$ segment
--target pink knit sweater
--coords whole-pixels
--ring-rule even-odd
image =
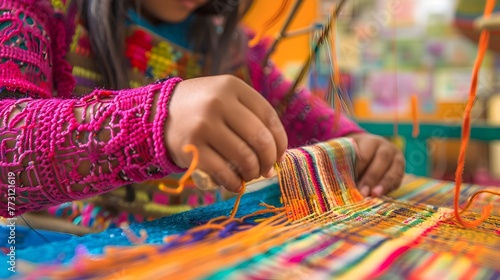
[[[38,210],[66,202],[87,198],[110,191],[126,184],[165,176],[182,170],[167,159],[163,127],[168,115],[167,109],[170,95],[181,78],[175,78],[138,88],[118,91],[97,90],[82,98],[71,97],[76,83],[71,73],[72,68],[65,58],[74,28],[70,13],[61,14],[54,10],[48,0],[2,0],[0,6],[2,11],[0,35],[0,216],[10,217],[32,210]],[[290,146],[299,146],[311,141],[320,141],[362,131],[357,125],[342,115],[337,131],[333,129],[335,113],[326,104],[305,90],[300,90],[288,106],[282,119],[288,133]],[[271,65],[264,71],[260,65],[264,52],[262,44],[249,51],[247,57],[250,74],[254,87],[276,106],[290,87],[276,68]],[[156,98],[159,110],[153,116],[151,107]]]

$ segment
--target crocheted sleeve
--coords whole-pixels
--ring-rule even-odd
[[[262,67],[262,61],[264,57],[266,49],[265,43],[260,43],[248,51],[248,61],[251,78],[254,88],[262,94],[280,113],[281,120],[286,129],[290,146],[295,147],[318,141],[324,141],[354,133],[364,132],[356,123],[344,115],[340,113],[340,119],[336,120],[337,115],[333,109],[325,102],[318,97],[311,94],[307,89],[299,88],[291,98],[285,101],[285,98],[292,85],[290,81],[287,81],[277,67],[270,61],[266,67]],[[283,106],[284,110],[280,110]]]
[[[0,128],[0,215],[4,217],[16,216],[30,210],[38,210],[50,206],[94,196],[127,184],[165,176],[170,173],[183,171],[168,160],[164,139],[164,124],[167,117],[167,107],[170,94],[180,79],[174,78],[158,82],[142,88],[119,91],[97,90],[81,99],[53,98],[52,91],[59,91],[59,87],[51,82],[62,76],[55,62],[60,54],[51,42],[58,39],[51,36],[54,25],[48,22],[38,8],[21,1],[2,1],[3,12],[0,27]]]

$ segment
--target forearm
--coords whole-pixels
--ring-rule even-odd
[[[164,131],[164,125],[167,115],[167,105],[169,96],[178,80],[170,80],[165,82],[137,89],[115,92],[99,90],[80,100],[47,99],[43,100],[24,99],[20,100],[1,100],[0,105],[0,160],[0,192],[6,194],[8,186],[7,180],[9,171],[16,175],[16,209],[19,214],[28,210],[37,210],[60,203],[91,197],[129,183],[163,177],[171,172],[182,171],[169,161],[166,153]],[[0,204],[8,203],[5,195],[0,199]],[[2,205],[0,215],[6,216],[5,209]]]

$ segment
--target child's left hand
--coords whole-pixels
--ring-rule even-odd
[[[367,133],[361,133],[357,134],[352,134],[348,136],[354,140],[358,146],[359,154],[356,163],[356,174],[359,190],[364,197],[369,196],[378,197],[396,189],[399,187],[405,174],[405,160],[401,151],[392,143],[382,137]]]

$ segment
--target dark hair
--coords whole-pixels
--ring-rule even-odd
[[[104,86],[110,89],[120,89],[129,87],[127,73],[127,63],[124,55],[127,12],[128,8],[134,8],[134,1],[118,0],[79,0],[79,6],[82,20],[88,31],[93,55],[103,79]],[[223,73],[225,68],[223,64],[224,60],[231,53],[240,55],[243,51],[229,51],[233,47],[238,48],[243,46],[237,43],[243,40],[236,40],[238,22],[251,5],[252,0],[211,0],[194,12],[197,15],[189,34],[189,38],[195,47],[195,51],[202,51],[207,55],[208,63],[205,70],[206,74],[218,74]],[[220,19],[220,26],[215,20]]]

